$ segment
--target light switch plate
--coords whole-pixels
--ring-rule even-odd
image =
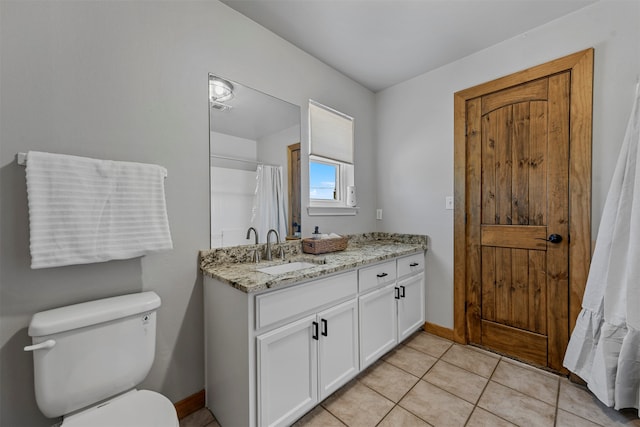
[[[377,209],[376,212],[376,219],[378,220],[382,220],[382,209]]]
[[[445,199],[445,209],[449,210],[453,210],[454,208],[454,200],[453,196],[447,196]]]

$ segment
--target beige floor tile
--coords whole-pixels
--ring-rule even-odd
[[[555,407],[519,392],[492,381],[490,381],[480,399],[477,405],[494,414],[515,424],[520,425],[534,427],[540,427],[553,426],[555,417]]]
[[[558,402],[558,407],[564,410],[596,423],[607,426],[627,425],[632,426],[640,426],[640,422],[635,411],[626,411],[620,412],[608,407],[600,402],[595,396],[584,387],[576,384],[571,383],[567,378],[560,379],[560,392]]]
[[[349,426],[359,426],[368,427],[375,426],[393,408],[394,403],[357,381],[352,381],[328,398],[322,405],[327,410],[341,421]]]
[[[436,362],[438,359],[408,346],[400,346],[385,356],[384,360],[393,365],[418,377],[422,377]]]
[[[455,344],[442,356],[442,360],[489,379],[500,359],[500,356],[494,355],[484,351],[478,351],[469,346],[464,346]]]
[[[516,427],[515,425],[495,415],[488,412],[482,408],[476,407],[471,415],[471,416],[465,427]]]
[[[387,415],[377,427],[429,427],[429,424],[399,406],[395,406],[391,412]]]
[[[465,370],[456,366],[440,360],[426,373],[423,379],[471,403],[475,404],[485,388],[488,379]]]
[[[214,415],[212,414],[210,410],[206,408],[203,408],[187,416],[180,420],[179,425],[181,427],[202,427],[207,425],[215,421]]]
[[[344,424],[325,409],[321,406],[317,406],[294,424],[292,425],[295,427],[344,427]]]
[[[435,426],[445,426],[450,427],[463,426],[471,413],[473,409],[473,405],[421,379],[408,394],[400,401],[399,405],[429,423]]]
[[[396,403],[415,385],[419,378],[408,373],[384,361],[379,361],[366,371],[359,379],[360,382],[376,391]]]
[[[451,341],[441,338],[435,336],[424,332],[421,332],[410,338],[405,341],[405,345],[434,357],[438,358],[447,351],[452,344]]]
[[[563,410],[559,409],[557,413],[556,427],[601,427],[600,425],[579,417]]]
[[[520,364],[513,363],[503,358],[495,369],[491,380],[511,388],[555,406],[557,401],[558,388],[559,384],[559,377],[550,373],[531,367]]]

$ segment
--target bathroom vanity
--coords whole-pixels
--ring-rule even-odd
[[[201,252],[201,269],[204,275],[205,325],[205,359],[207,404],[222,426],[278,426],[291,424],[423,325],[425,301],[424,267],[427,236],[373,233],[351,236],[346,251],[320,255],[307,255],[298,250],[299,242],[286,243],[288,259],[258,263],[244,262],[251,257],[243,253],[245,246]]]

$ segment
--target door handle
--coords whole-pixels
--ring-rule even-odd
[[[322,327],[322,333],[321,331],[322,336],[328,336],[328,323],[326,319],[321,319]]]
[[[537,238],[537,240],[541,240],[556,244],[560,243],[563,239],[561,235],[557,234],[550,234],[548,238],[544,239],[545,238]]]
[[[317,322],[313,321],[312,324],[313,329],[312,336],[313,339],[317,340],[319,339],[318,334],[318,326],[319,326]]]
[[[405,286],[400,286],[401,292],[400,297],[403,298],[405,297]]]
[[[397,287],[394,288],[395,292],[395,299],[400,299],[400,289]]]

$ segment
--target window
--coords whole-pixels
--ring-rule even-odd
[[[317,160],[310,158],[310,198],[318,200],[337,200],[338,193],[336,184],[339,180],[338,177],[339,165],[329,163],[319,159]]]
[[[348,206],[346,198],[347,187],[354,185],[354,122],[353,118],[313,101],[309,100],[309,109],[310,153],[309,160],[309,215],[354,215],[357,211],[356,207]]]

